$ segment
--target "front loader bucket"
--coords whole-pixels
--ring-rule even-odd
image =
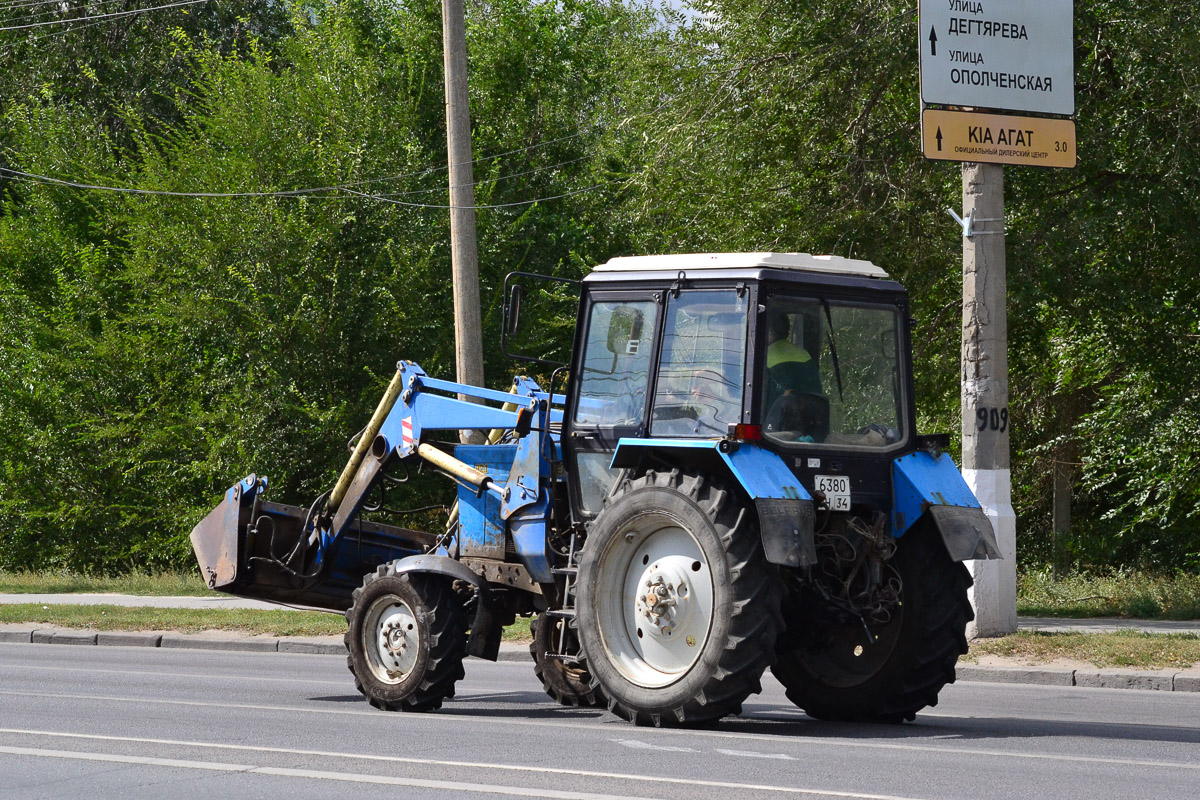
[[[210,588],[238,596],[333,610],[344,610],[350,606],[352,592],[361,585],[364,576],[381,564],[429,551],[437,538],[432,534],[357,519],[324,549],[308,544],[312,530],[309,509],[263,501],[261,495],[267,481],[252,474],[228,489],[222,502],[192,529],[191,540],[201,573]]]
[[[190,537],[203,577],[210,588],[218,590],[233,583],[238,578],[239,556],[238,532],[248,524],[251,508],[260,488],[260,483],[255,475],[251,474],[228,490],[222,502],[194,527]]]

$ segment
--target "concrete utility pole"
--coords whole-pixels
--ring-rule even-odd
[[[443,0],[442,5],[449,186],[455,335],[456,378],[459,383],[482,386],[484,382],[480,307],[471,132],[468,94],[464,7],[463,0]],[[482,442],[482,433],[462,431],[459,438],[465,442]]]
[[[974,578],[971,600],[977,617],[968,630],[968,636],[999,636],[1017,631],[1015,588],[1016,535],[1015,514],[1011,504],[1011,479],[1009,445],[1011,419],[1008,407],[1007,341],[1003,169],[999,164],[966,162],[962,164],[963,220],[973,220],[963,238],[962,415],[962,474],[980,502],[994,529],[1002,560],[967,561]]]

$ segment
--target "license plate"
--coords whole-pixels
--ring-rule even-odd
[[[829,509],[835,511],[849,511],[851,504],[850,482],[848,476],[826,475],[816,475],[815,480],[815,489],[825,495]]]

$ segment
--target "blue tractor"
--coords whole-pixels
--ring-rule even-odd
[[[615,258],[578,283],[579,309],[571,356],[555,366],[546,389],[521,376],[506,393],[432,378],[413,362],[402,362],[335,487],[303,508],[265,501],[266,479],[249,475],[191,533],[197,559],[210,587],[233,594],[346,612],[348,662],[357,687],[372,705],[387,710],[427,711],[453,696],[466,655],[496,659],[502,630],[518,616],[532,616],[534,670],[551,696],[566,705],[601,705],[637,724],[695,726],[737,713],[769,667],[795,704],[816,718],[909,721],[953,679],[971,615],[965,560],[999,557],[990,523],[944,449],[949,437],[916,434],[908,299],[903,288],[870,262],[803,254],[749,253]],[[418,467],[439,471],[458,486],[445,526],[431,533],[397,526],[381,500]],[[514,275],[505,284],[505,334],[516,335],[533,276]],[[478,431],[483,444],[458,444],[463,430]]]

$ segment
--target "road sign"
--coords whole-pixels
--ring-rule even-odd
[[[930,159],[1071,168],[1076,167],[1076,143],[1074,120],[1038,118],[1023,116],[925,109],[922,113],[922,138],[924,155]]]
[[[1073,0],[920,0],[921,95],[923,103],[1065,115],[1074,114]]]

